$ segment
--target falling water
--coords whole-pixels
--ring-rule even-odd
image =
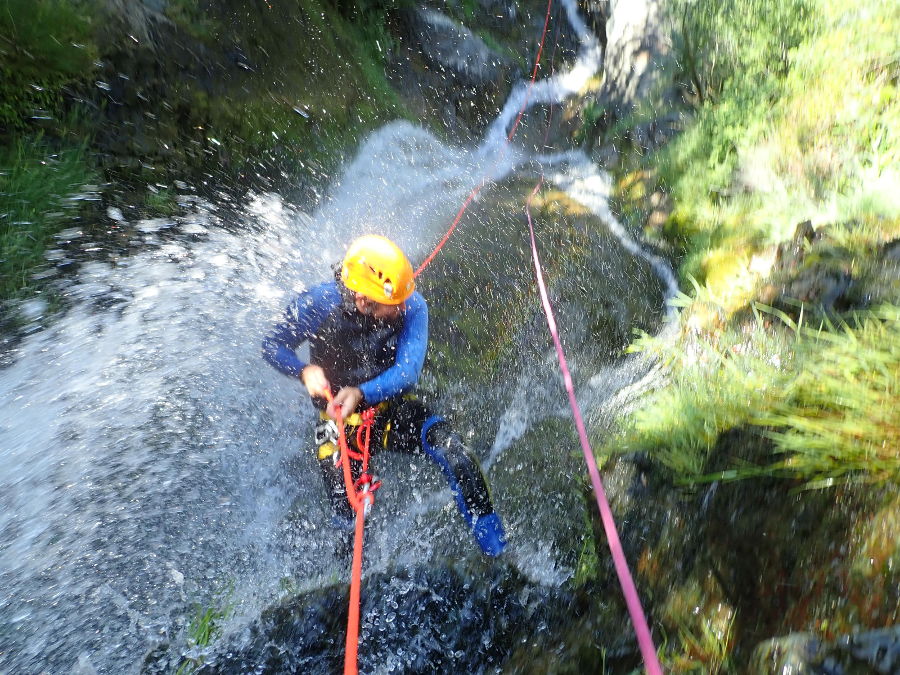
[[[182,629],[192,606],[223,594],[236,609],[230,621],[238,626],[281,595],[284,579],[302,579],[310,589],[345,576],[346,559],[335,548],[317,473],[305,445],[312,414],[297,383],[270,369],[260,358],[260,337],[292,294],[323,279],[349,239],[366,231],[389,233],[415,260],[425,257],[467,195],[478,184],[501,179],[520,167],[537,167],[580,200],[602,175],[580,153],[554,158],[533,157],[504,139],[521,106],[558,101],[574,92],[599,69],[600,46],[577,16],[573,0],[564,4],[583,46],[573,68],[529,89],[518,87],[481,144],[475,149],[451,148],[409,122],[391,123],[370,136],[312,216],[293,209],[276,195],[251,195],[234,222],[222,222],[214,207],[182,189],[183,214],[171,221],[133,222],[142,239],[140,252],[116,261],[86,263],[66,291],[71,307],[16,345],[0,378],[0,672],[135,672],[148,648]],[[447,510],[450,498],[439,476],[431,475],[409,493],[387,498],[384,509],[394,518],[374,538],[367,569],[383,569],[389,561],[420,560],[430,555],[429,537],[421,536],[422,513]],[[564,580],[547,552],[539,560],[520,554],[521,565],[553,584]],[[518,434],[501,425],[491,463]],[[601,191],[593,190],[591,198],[611,225]],[[671,288],[671,273],[661,262],[648,259]],[[458,527],[450,513],[441,527]]]

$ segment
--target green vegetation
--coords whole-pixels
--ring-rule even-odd
[[[646,336],[639,345],[656,351],[672,371],[668,385],[652,393],[644,406],[633,415],[633,426],[625,438],[625,448],[645,450],[669,467],[680,480],[690,482],[774,475],[803,479],[810,488],[831,485],[834,479],[846,476],[869,481],[900,479],[900,411],[896,404],[900,382],[900,310],[892,304],[858,315],[852,320],[833,325],[826,321],[814,327],[796,325],[785,313],[758,305],[755,331],[732,327],[716,335],[696,335],[677,346]],[[763,457],[762,464],[740,463],[710,474],[710,464],[720,460],[710,456],[723,432],[744,427],[756,428],[771,440],[774,457]],[[778,313],[781,326],[775,330],[770,312]]]
[[[404,115],[401,102],[384,77],[384,61],[393,41],[386,24],[394,3],[358,2],[336,6],[321,0],[304,0],[297,4],[262,3],[249,8],[245,3],[225,2],[205,11],[196,0],[181,0],[166,7],[167,15],[177,26],[215,52],[226,51],[228,74],[203,87],[190,79],[177,83],[168,94],[171,107],[159,111],[159,127],[172,150],[160,154],[181,156],[191,163],[211,164],[224,170],[222,178],[284,172],[318,181],[335,166],[342,152],[356,143],[361,136],[378,124]],[[185,54],[181,58],[190,61],[193,55]]]
[[[668,7],[676,35],[674,76],[685,94],[683,103],[662,108],[652,100],[605,132],[624,154],[617,169],[615,205],[625,221],[674,257],[684,293],[673,300],[680,313],[677,336],[663,340],[643,335],[631,347],[657,358],[662,376],[599,450],[604,456],[640,451],[653,460],[653,473],[687,489],[659,494],[672,518],[658,541],[643,551],[637,571],[656,597],[657,616],[669,637],[660,654],[670,672],[736,672],[763,638],[804,630],[829,641],[862,628],[892,625],[896,618],[896,538],[886,534],[899,518],[895,487],[900,481],[900,276],[900,138],[890,132],[899,126],[900,7],[874,0],[849,5],[832,0],[674,0]],[[629,147],[629,130],[661,118],[675,120],[680,131],[659,148]],[[673,577],[686,558],[695,561],[691,570]]]
[[[324,182],[345,151],[376,125],[405,114],[401,102],[384,77],[385,55],[394,47],[388,25],[390,14],[403,0],[360,0],[352,3],[306,0],[296,3],[203,3],[198,0],[173,0],[164,4],[165,16],[143,6],[135,10],[95,0],[0,0],[0,261],[0,301],[35,291],[32,275],[53,233],[68,226],[58,205],[87,181],[109,182],[138,194],[118,194],[150,214],[171,214],[174,207],[172,192],[142,194],[150,184],[192,179],[196,173],[215,174],[223,184],[284,178],[292,184]]]
[[[681,273],[703,279],[716,253],[759,250],[786,237],[798,221],[811,218],[816,225],[865,216],[895,217],[900,211],[897,165],[900,143],[887,132],[900,122],[900,106],[896,89],[899,66],[895,35],[900,22],[900,9],[874,0],[851,6],[829,0],[782,3],[771,0],[733,0],[727,3],[675,2],[673,11],[687,33],[679,43],[691,92],[703,103],[686,131],[650,160],[661,189],[672,197],[675,207],[665,226],[664,236],[676,245],[684,257]],[[692,62],[685,54],[699,42],[700,56]]]
[[[31,275],[42,262],[45,249],[65,220],[66,212],[72,209],[66,198],[92,179],[85,148],[74,148],[55,153],[39,136],[28,141],[20,140],[11,147],[0,148],[0,297],[9,298],[26,291],[34,285]]]
[[[843,324],[832,330],[802,330],[798,363],[817,366],[796,373],[790,382],[782,400],[755,422],[775,431],[768,432],[775,443],[776,451],[786,458],[774,467],[778,471],[818,480],[813,485],[831,485],[834,479],[847,475],[863,477],[868,480],[897,480],[900,476],[900,409],[897,404],[900,393],[900,309],[892,304],[861,317],[855,325]]]
[[[221,634],[221,624],[229,615],[231,611],[231,606],[204,608],[197,604],[194,614],[187,628],[187,636],[188,648],[192,650],[210,646]],[[203,663],[202,658],[192,657],[186,657],[179,665],[176,671],[176,675],[192,675]]]
[[[45,247],[73,211],[67,197],[94,178],[93,164],[86,142],[85,120],[67,109],[64,92],[87,83],[94,70],[98,52],[92,40],[92,28],[85,2],[69,2],[61,0],[0,0],[0,300],[18,296],[36,287],[32,274],[43,261]]]
[[[667,673],[708,673],[735,672],[731,656],[735,616],[734,611],[725,604],[717,603],[711,606],[708,600],[708,589],[702,587],[694,580],[668,596],[662,611],[666,621],[678,626],[677,637],[660,645],[660,659]]]
[[[886,247],[900,235],[900,140],[888,132],[900,123],[898,95],[900,7],[872,0],[850,6],[833,0],[727,0],[675,0],[671,5],[680,73],[693,109],[682,133],[656,152],[642,153],[619,171],[618,204],[625,217],[679,257],[679,276],[693,291],[675,300],[681,309],[682,337],[670,344],[643,337],[634,348],[654,351],[666,366],[667,379],[623,425],[626,430],[607,449],[644,449],[665,465],[679,482],[772,475],[801,479],[809,487],[827,486],[837,479],[879,481],[900,479],[900,444],[896,401],[900,363],[897,320],[900,289],[897,266],[885,259]],[[720,457],[723,433],[739,429],[765,437],[772,452],[765,457]],[[809,236],[786,244],[798,222],[810,220]],[[654,111],[649,107],[609,132],[613,135]],[[664,217],[653,222],[646,217],[661,200],[668,204]]]
[[[64,87],[85,81],[93,69],[98,54],[91,36],[91,24],[83,8],[89,3],[67,0],[0,0],[0,128],[18,130],[27,129],[35,118],[43,118],[58,114],[62,101],[62,91]]]

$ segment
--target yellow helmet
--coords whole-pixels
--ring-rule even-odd
[[[402,251],[387,238],[376,235],[365,235],[352,242],[343,260],[341,270],[341,279],[348,288],[358,292],[370,299],[383,304],[398,305],[408,299],[415,289],[414,276],[412,266]]]

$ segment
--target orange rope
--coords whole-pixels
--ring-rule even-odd
[[[338,406],[336,421],[346,493],[349,502],[356,515],[355,522],[354,552],[352,561],[347,633],[345,647],[345,675],[357,675],[361,580],[365,517],[369,508],[374,502],[374,491],[380,483],[371,484],[372,477],[368,474],[369,444],[375,409],[370,408],[361,414],[362,422],[357,431],[357,442],[363,454],[352,453],[346,438],[343,417]],[[362,462],[362,472],[359,479],[354,484],[350,464],[351,457]],[[332,401],[331,393],[326,393],[325,399]]]

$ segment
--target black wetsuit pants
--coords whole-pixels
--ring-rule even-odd
[[[470,527],[479,518],[493,512],[487,485],[479,466],[459,437],[443,418],[433,415],[421,401],[411,397],[397,397],[377,410],[370,442],[370,457],[382,449],[390,451],[426,455],[436,463],[446,478],[454,495],[459,510]],[[353,514],[347,499],[342,466],[336,463],[338,455],[326,444],[320,444],[318,455],[321,469],[335,513],[342,518],[351,518]],[[348,426],[346,430],[348,442],[355,443],[355,428]],[[358,477],[361,463],[350,461],[354,480]],[[322,440],[320,430],[317,426],[317,443]]]

